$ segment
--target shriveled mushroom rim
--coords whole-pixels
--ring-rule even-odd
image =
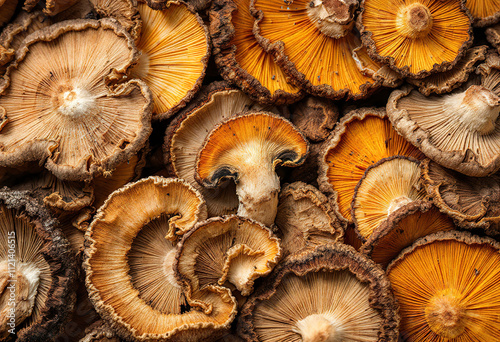
[[[52,340],[58,335],[62,325],[73,310],[76,298],[74,286],[77,276],[76,261],[69,248],[69,243],[57,228],[57,222],[43,206],[41,202],[28,191],[13,191],[3,188],[0,192],[0,202],[5,205],[7,209],[18,211],[27,217],[34,226],[36,233],[44,242],[44,247],[40,253],[49,265],[51,276],[51,283],[47,295],[48,297],[40,311],[42,312],[41,319],[27,327],[23,325],[16,327],[17,341],[41,341]]]
[[[482,18],[474,18],[473,21],[473,26],[476,27],[487,27],[495,24],[499,22],[500,22],[500,10],[499,10],[492,15],[488,17]]]
[[[487,28],[485,31],[488,42],[493,46],[500,50],[500,24],[493,27]]]
[[[260,111],[258,112],[243,112],[222,122],[217,126],[208,134],[203,145],[198,154],[196,168],[195,178],[198,183],[208,188],[214,188],[218,186],[220,182],[226,179],[233,179],[237,183],[239,179],[239,174],[236,165],[227,165],[220,167],[212,173],[208,172],[205,177],[200,173],[200,169],[205,165],[202,165],[202,154],[206,152],[207,145],[211,143],[210,139],[215,132],[225,125],[227,125],[236,120],[239,120],[256,116],[264,115],[272,118],[276,120],[280,120],[289,125],[297,136],[301,138],[301,142],[296,144],[297,147],[300,144],[306,144],[306,151],[302,153],[298,153],[295,151],[287,150],[280,155],[274,157],[273,162],[274,167],[279,165],[289,167],[294,167],[303,164],[309,152],[309,145],[306,139],[301,132],[297,130],[294,125],[284,118],[271,112]]]
[[[252,314],[259,301],[269,300],[276,292],[284,277],[289,274],[301,277],[314,272],[327,272],[347,270],[354,275],[360,282],[367,283],[370,289],[369,303],[371,307],[378,311],[382,319],[378,337],[380,341],[396,341],[398,337],[398,330],[400,318],[398,312],[399,307],[392,293],[391,285],[383,270],[371,260],[356,251],[353,247],[339,243],[326,246],[320,246],[313,249],[306,249],[287,258],[272,274],[269,278],[247,301],[241,310],[238,325],[238,334],[248,340],[257,341],[258,339],[252,319]]]
[[[285,46],[283,41],[277,41],[273,43],[268,39],[261,35],[261,30],[259,26],[264,17],[263,11],[256,8],[255,5],[256,0],[251,0],[250,7],[250,11],[255,19],[253,31],[255,37],[257,41],[265,51],[273,56],[278,66],[282,68],[286,75],[290,77],[290,82],[300,87],[309,93],[316,96],[329,98],[334,100],[338,100],[346,97],[346,99],[359,100],[368,97],[377,89],[381,86],[383,80],[376,80],[372,83],[366,83],[359,86],[360,93],[354,95],[346,88],[339,90],[335,90],[329,84],[314,85],[306,78],[304,74],[298,71],[294,64],[285,53]],[[351,58],[350,52],[347,58]]]
[[[362,0],[360,7],[361,8],[356,21],[356,26],[360,33],[363,45],[367,47],[367,50],[371,58],[380,63],[389,65],[389,67],[397,72],[404,77],[409,77],[417,79],[423,78],[435,73],[448,71],[460,60],[461,60],[469,48],[473,43],[473,29],[472,25],[469,26],[468,33],[469,39],[462,44],[454,60],[449,62],[444,62],[440,64],[434,64],[432,70],[422,70],[415,74],[409,71],[409,66],[405,66],[402,68],[397,68],[394,57],[386,56],[380,56],[377,51],[375,44],[375,42],[372,37],[372,32],[366,31],[363,22],[363,16],[365,8],[365,0]],[[469,11],[465,6],[465,0],[460,0],[460,9],[470,20],[471,23],[473,19]]]
[[[230,43],[236,31],[232,21],[232,13],[238,9],[233,0],[214,0],[210,12],[210,33],[212,38],[214,58],[221,76],[229,82],[233,82],[239,87],[253,100],[263,104],[273,104],[280,105],[293,103],[299,100],[305,95],[303,91],[295,93],[289,93],[281,89],[277,90],[273,94],[265,87],[253,76],[240,66],[236,59],[236,46]]]
[[[137,6],[137,0],[119,0],[115,3],[120,6],[120,10],[111,12],[109,8],[103,5],[109,4],[101,0],[84,0],[86,1],[90,1],[93,10],[100,18],[104,18],[109,17],[114,18],[119,21],[121,25],[125,27],[135,41],[138,42],[140,38],[140,32],[142,27],[142,23],[139,12]]]
[[[471,150],[464,151],[442,151],[433,144],[429,133],[413,122],[406,109],[398,109],[398,104],[399,100],[409,95],[414,87],[407,85],[399,89],[393,91],[389,97],[387,104],[387,112],[395,130],[412,144],[422,151],[426,151],[426,155],[438,163],[449,167],[453,165],[455,170],[467,175],[476,176],[480,174],[484,176],[494,174],[500,167],[500,154],[487,165],[483,166],[472,157],[473,153]],[[411,134],[405,134],[409,127],[411,127]]]

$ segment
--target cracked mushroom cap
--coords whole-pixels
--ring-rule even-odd
[[[152,91],[154,103],[153,118],[160,119],[169,118],[179,109],[185,106],[193,97],[200,87],[204,77],[210,53],[210,41],[208,31],[199,15],[183,2],[179,1],[169,1],[166,9],[160,11],[151,9],[147,4],[139,3],[138,8],[142,24],[142,28],[137,47],[140,52],[140,58],[131,71],[131,76],[142,79]]]
[[[489,72],[482,76],[482,84],[475,84],[473,80],[460,89],[448,95],[426,97],[408,86],[392,92],[387,103],[387,113],[396,130],[428,157],[442,165],[470,176],[480,177],[490,175],[500,169],[500,123],[498,119],[500,111],[500,64],[493,66],[488,65],[491,58],[487,58],[487,62],[479,67],[480,71],[489,68]]]
[[[7,341],[13,337],[17,337],[16,341],[48,341],[54,339],[65,322],[73,308],[75,299],[74,282],[76,274],[75,262],[68,248],[68,242],[55,228],[56,222],[43,207],[39,201],[33,197],[26,191],[9,191],[4,189],[0,191],[0,235],[6,240],[0,244],[0,340]],[[11,329],[15,331],[15,336],[10,333]]]
[[[356,231],[362,239],[366,241],[373,232],[393,213],[400,208],[410,203],[424,198],[426,194],[419,181],[420,175],[419,162],[411,158],[400,156],[395,156],[388,158],[384,158],[367,168],[362,178],[356,186],[351,206],[351,213],[355,226]]]
[[[344,225],[337,217],[326,196],[313,186],[300,182],[296,182],[284,186],[280,193],[278,210],[275,223],[278,228],[277,234],[280,238],[284,256],[291,254],[306,247],[332,243],[339,241],[342,242],[344,233]]]
[[[291,116],[290,121],[305,135],[307,139],[313,142],[320,142],[325,140],[329,135],[335,124],[338,120],[339,114],[339,110],[333,101],[328,99],[309,96],[305,99],[291,106]]]
[[[1,28],[4,24],[8,23],[14,14],[17,7],[18,1],[19,0],[0,0],[0,26]]]
[[[349,246],[338,243],[330,246],[323,246],[288,258],[266,283],[251,296],[242,309],[237,333],[247,341],[257,341],[276,342],[281,341],[300,342],[361,341],[397,341],[399,320],[396,302],[392,294],[389,281],[382,270],[375,263],[359,253]]]
[[[137,0],[89,0],[93,8],[100,18],[114,18],[126,29],[135,41],[137,42],[140,36],[142,24],[141,18],[137,6]]]
[[[447,215],[443,214],[433,205],[431,201],[423,200],[416,200],[404,206],[390,214],[386,220],[373,232],[362,246],[360,252],[366,255],[385,269],[392,260],[396,258],[403,249],[410,246],[420,238],[438,231],[447,231],[455,229],[453,222]]]
[[[322,192],[333,195],[340,215],[350,221],[352,220],[351,211],[351,203],[356,185],[363,176],[366,169],[371,165],[384,158],[399,155],[420,159],[423,157],[420,151],[409,143],[394,130],[383,109],[369,108],[361,108],[350,112],[343,116],[333,132],[319,159],[318,183]]]
[[[221,74],[227,81],[235,84],[239,87],[253,99],[261,103],[280,104],[291,103],[300,99],[303,95],[299,88],[287,82],[287,76],[274,61],[273,57],[262,49],[253,34],[254,19],[250,12],[249,6],[251,0],[215,0],[210,11],[210,32],[214,48],[215,61]]]
[[[84,267],[86,272],[86,282],[90,298],[96,310],[120,338],[138,341],[204,341],[210,336],[227,329],[234,318],[236,304],[228,289],[217,287],[207,287],[200,299],[210,304],[210,309],[203,312],[191,308],[187,303],[180,286],[175,279],[173,265],[178,246],[172,241],[194,226],[196,222],[206,218],[206,209],[204,201],[196,191],[183,180],[158,177],[149,177],[115,191],[98,211],[85,236],[86,243]]]
[[[96,20],[80,20],[64,21],[30,35],[18,52],[16,61],[7,69],[7,73],[0,81],[0,112],[3,116],[0,133],[0,166],[18,166],[27,160],[40,160],[57,177],[64,180],[85,180],[111,170],[137,152],[144,146],[151,131],[151,94],[143,81],[133,80],[111,87],[108,82],[119,77],[138,59],[138,53],[131,38],[123,28],[110,19]]]
[[[334,99],[339,99],[345,96],[352,99],[360,99],[366,97],[375,89],[379,87],[380,83],[361,73],[354,58],[352,58],[352,51],[362,44],[352,29],[354,13],[358,6],[358,1],[352,0],[297,0],[292,2],[280,0],[253,0],[250,6],[251,11],[256,19],[254,29],[254,33],[260,45],[275,57],[276,62],[290,78],[292,82],[298,85],[312,95]]]
[[[280,180],[275,171],[276,166],[294,167],[303,163],[308,152],[308,142],[298,130],[286,119],[268,112],[257,112],[244,114],[224,120],[208,135],[203,146],[199,152],[196,165],[196,180],[205,187],[215,188],[226,179],[233,179],[236,185],[236,192],[239,201],[238,215],[254,219],[268,226],[274,223],[278,205],[278,194],[280,190]]]
[[[500,21],[500,4],[495,0],[467,0],[465,3],[465,7],[469,10],[474,20],[473,25],[476,27],[482,27],[489,26],[496,23]]]
[[[372,58],[388,65],[405,77],[422,78],[434,73],[449,70],[465,53],[467,49],[472,43],[472,34],[471,19],[463,5],[463,1],[449,0],[363,0],[362,5],[363,9],[357,20],[363,42]]]
[[[488,177],[470,177],[442,167],[436,163],[426,159],[421,165],[422,171],[422,180],[428,194],[432,199],[436,206],[444,213],[453,218],[460,227],[471,229],[476,228],[481,228],[496,234],[500,233],[500,174],[498,173]]]
[[[492,239],[475,236],[465,232],[450,231],[436,233],[420,239],[404,251],[388,266],[387,273],[400,307],[401,323],[400,332],[405,341],[485,341],[495,341],[500,335],[500,325],[498,319],[498,313],[500,309],[500,244]]]

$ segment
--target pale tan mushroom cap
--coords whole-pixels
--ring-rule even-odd
[[[4,119],[0,133],[0,165],[5,166],[20,164],[27,158],[46,160],[46,167],[59,178],[71,180],[87,179],[111,169],[143,147],[151,131],[151,96],[147,87],[142,81],[132,80],[112,88],[106,83],[119,78],[138,57],[138,53],[129,34],[112,20],[104,19],[99,21],[89,20],[66,21],[36,32],[20,48],[16,62],[8,68],[7,73],[0,81],[0,112]]]

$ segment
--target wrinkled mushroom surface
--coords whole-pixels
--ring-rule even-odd
[[[497,1],[493,0],[465,0],[465,5],[470,12],[474,20],[473,24],[477,27],[482,27],[489,26],[496,23],[500,20],[500,5]]]
[[[137,0],[89,0],[94,10],[100,18],[115,18],[130,34],[136,42],[140,37],[142,23],[137,6],[138,6]]]

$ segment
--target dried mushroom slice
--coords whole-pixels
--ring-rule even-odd
[[[247,341],[261,341],[272,342],[285,341],[296,342],[363,341],[367,342],[386,341],[397,341],[399,320],[396,302],[392,294],[389,281],[382,270],[366,257],[356,252],[352,247],[341,244],[323,246],[287,259],[268,281],[266,286],[261,287],[245,304],[242,310],[237,332]]]
[[[4,24],[8,23],[14,14],[17,7],[18,1],[19,0],[0,0],[0,26],[1,28]]]
[[[278,64],[294,83],[313,95],[335,99],[339,99],[345,96],[354,99],[362,99],[381,85],[370,77],[362,74],[358,68],[356,61],[352,57],[352,51],[362,43],[352,30],[354,13],[359,1],[327,0],[300,0],[283,2],[283,0],[253,0],[250,6],[251,11],[256,19],[254,33],[259,43],[266,51],[274,56]]]
[[[487,39],[490,44],[498,49],[499,49],[498,52],[500,52],[500,25],[499,23],[498,25],[488,28],[485,30],[486,36]]]
[[[500,244],[492,239],[479,237],[463,232],[452,231],[435,233],[419,240],[405,250],[388,266],[387,274],[391,282],[394,294],[399,303],[401,319],[401,334],[405,341],[493,341],[500,336],[500,327],[497,315],[500,309],[500,298],[497,294],[500,290]]]
[[[465,53],[467,49],[472,43],[472,32],[471,19],[461,1],[451,0],[362,0],[362,10],[357,21],[363,42],[372,58],[388,65],[405,77],[422,78],[436,72],[442,72],[450,69]]]
[[[448,95],[426,97],[410,87],[406,86],[399,90],[393,91],[387,104],[388,115],[396,130],[428,157],[442,165],[470,176],[480,177],[495,173],[500,167],[500,120],[498,120],[500,109],[500,70],[495,70],[483,81],[483,85],[472,85],[467,88],[456,91]],[[489,85],[488,80],[493,81]]]
[[[394,88],[399,86],[403,81],[402,77],[398,73],[391,69],[386,65],[381,64],[373,60],[369,55],[365,46],[360,45],[356,48],[352,50],[352,56],[356,63],[359,69],[363,74],[372,78],[376,81],[380,81],[383,86],[388,87]]]
[[[473,25],[476,27],[482,27],[489,26],[496,23],[500,21],[500,4],[495,0],[465,0],[465,5],[470,12],[474,20]]]
[[[301,98],[303,94],[298,87],[288,83],[286,75],[274,61],[272,56],[263,50],[256,40],[253,34],[254,19],[249,10],[250,0],[215,0],[210,11],[210,32],[213,44],[215,60],[220,73],[224,79],[235,84],[256,101],[260,103],[283,104],[294,102]]]
[[[310,96],[296,104],[292,107],[290,120],[310,141],[317,142],[325,140],[329,135],[339,117],[339,112],[337,107],[332,100]]]
[[[94,10],[100,18],[114,18],[129,32],[133,39],[137,42],[140,36],[142,23],[138,9],[137,0],[89,0]]]
[[[426,196],[425,191],[419,182],[420,174],[419,163],[417,160],[406,157],[398,156],[394,156],[389,158],[385,158],[367,168],[362,178],[356,186],[351,206],[351,215],[355,225],[355,230],[364,241],[393,213],[400,208],[414,201],[422,199]]]
[[[488,177],[470,177],[442,167],[436,163],[426,159],[421,165],[422,171],[422,179],[427,192],[435,204],[440,210],[454,219],[458,226],[469,229],[476,228],[482,228],[494,233],[500,233],[500,174],[498,173]]]
[[[0,132],[0,166],[20,165],[28,158],[39,159],[57,177],[64,180],[85,180],[111,170],[137,152],[144,146],[151,131],[151,94],[143,81],[133,80],[111,87],[106,84],[112,78],[118,78],[139,56],[130,36],[116,22],[109,19],[96,20],[64,21],[30,35],[18,51],[18,58],[7,70],[6,74],[0,81],[0,110],[4,118]]]
[[[342,118],[332,134],[322,153],[319,161],[318,182],[321,191],[333,195],[340,215],[351,222],[351,203],[355,188],[367,168],[381,159],[397,155],[412,157],[418,159],[423,157],[420,151],[409,143],[394,130],[383,109],[369,108],[361,108],[349,112]]]
[[[403,249],[412,245],[416,240],[427,235],[440,231],[449,231],[454,229],[453,221],[446,215],[441,213],[430,201],[424,200],[416,200],[404,206],[390,214],[386,220],[373,232],[362,246],[360,252],[368,256],[374,261],[385,269],[392,260],[396,258]]]
[[[269,274],[277,263],[281,255],[281,248],[278,240],[268,228],[257,222],[238,216],[232,215],[223,217],[212,218],[200,223],[185,235],[179,245],[175,263],[176,275],[183,287],[190,305],[205,309],[209,303],[204,302],[202,297],[209,285],[230,287],[226,283],[232,284],[244,297],[252,293],[255,280]]]
[[[236,192],[239,201],[238,215],[254,219],[268,226],[274,223],[278,205],[278,194],[280,190],[280,180],[275,171],[276,166],[294,167],[303,163],[308,151],[308,143],[301,133],[288,121],[283,118],[268,112],[256,112],[242,115],[227,119],[214,128],[207,137],[203,146],[198,155],[195,176],[196,180],[205,187],[215,188],[226,179],[233,179],[236,185]]]
[[[206,218],[206,208],[203,200],[197,192],[183,180],[157,177],[149,177],[115,191],[100,209],[87,231],[84,267],[86,271],[86,282],[90,298],[99,314],[121,338],[138,341],[164,341],[177,340],[204,341],[210,336],[227,329],[234,318],[235,303],[228,290],[220,287],[209,287],[201,298],[212,306],[204,312],[193,309],[187,305],[181,289],[174,277],[173,265],[178,246],[172,242],[177,236],[194,226],[196,222]]]
[[[200,87],[204,77],[210,53],[210,41],[208,31],[200,17],[181,1],[170,1],[166,9],[161,11],[154,10],[142,3],[137,4],[142,22],[142,28],[137,47],[141,54],[139,61],[130,72],[132,76],[144,80],[151,90],[154,102],[153,117],[157,119],[164,119],[170,117],[179,109],[185,106],[193,97]]]
[[[71,257],[67,241],[55,228],[55,221],[37,200],[26,191],[9,191],[4,189],[0,191],[0,236],[5,239],[0,245],[0,340],[5,341],[17,336],[16,341],[48,341],[54,339],[73,309],[75,297],[74,284],[76,274],[74,258]]]
[[[460,86],[469,79],[469,74],[476,70],[475,64],[476,65],[478,61],[483,61],[486,57],[487,46],[483,45],[470,48],[462,59],[460,59],[454,67],[448,71],[434,74],[431,75],[422,79],[417,79],[407,78],[408,83],[417,86],[422,94],[428,96],[432,93],[441,94],[450,92]]]
[[[281,245],[283,249],[283,256],[290,254],[307,247],[343,241],[344,229],[344,225],[340,222],[325,195],[312,186],[301,182],[296,182],[284,186],[280,193],[278,210],[275,223],[279,230],[277,233],[281,240]]]

